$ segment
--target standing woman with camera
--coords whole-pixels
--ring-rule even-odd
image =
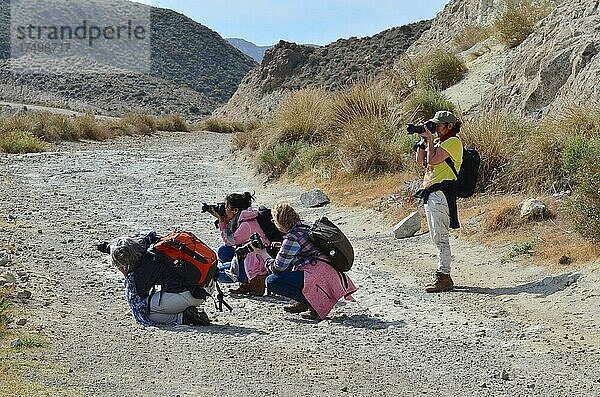
[[[220,259],[226,256],[231,260],[235,254],[235,248],[247,243],[253,234],[258,233],[264,244],[271,244],[258,222],[258,211],[251,207],[254,198],[251,193],[247,192],[241,194],[235,193],[229,194],[225,199],[225,210],[223,215],[211,208],[211,214],[218,219],[218,225],[224,245],[220,247],[218,251]],[[253,252],[248,252],[244,257],[237,256],[239,271],[239,279],[242,283],[239,288],[230,290],[232,294],[242,294],[249,293],[260,296],[264,295],[267,271],[265,266],[264,259]]]
[[[423,165],[425,169],[422,188],[414,196],[423,200],[426,216],[431,237],[438,250],[438,266],[434,281],[424,289],[428,292],[441,292],[452,290],[454,286],[450,273],[451,269],[451,252],[449,240],[449,228],[459,228],[456,200],[456,175],[448,163],[448,159],[452,161],[456,170],[460,170],[463,158],[463,144],[457,135],[460,131],[461,123],[450,111],[438,111],[433,118],[425,124],[424,132],[419,133],[421,140],[415,145],[416,153],[416,162]],[[434,140],[432,132],[437,132],[438,138]],[[435,131],[429,130],[435,125]]]

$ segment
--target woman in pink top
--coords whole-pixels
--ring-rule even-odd
[[[258,222],[258,211],[251,207],[254,198],[251,193],[247,192],[242,194],[234,193],[227,196],[225,200],[225,215],[221,215],[214,211],[212,213],[218,220],[218,225],[224,245],[232,248],[241,246],[248,242],[253,234],[258,233],[263,243],[267,245],[271,244]],[[240,275],[243,267],[244,276],[240,288],[230,290],[231,293],[238,294],[242,294],[249,293],[255,295],[264,295],[265,287],[265,278],[268,273],[266,268],[264,259],[255,252],[250,252],[242,258],[238,255],[237,259],[240,267]]]

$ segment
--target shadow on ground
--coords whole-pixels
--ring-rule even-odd
[[[483,287],[456,286],[453,291],[497,296],[506,295],[517,295],[523,293],[532,294],[539,298],[545,298],[563,290],[576,283],[581,277],[581,273],[566,273],[561,275],[549,276],[541,280],[536,281],[511,287],[488,288]]]

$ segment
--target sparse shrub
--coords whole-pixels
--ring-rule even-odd
[[[72,119],[66,116],[62,115],[45,113],[38,116],[41,122],[44,140],[54,142],[69,140],[67,141],[77,141],[80,137],[80,133],[74,124]]]
[[[384,119],[371,117],[367,118],[363,117],[354,119],[346,124],[337,145],[337,149],[339,160],[345,170],[353,174],[378,174],[403,170],[405,164],[405,154],[397,144],[395,139],[398,133],[397,127]]]
[[[14,131],[0,134],[0,149],[5,153],[22,154],[27,153],[42,152],[47,150],[47,144],[41,139],[29,131]]]
[[[329,174],[336,164],[335,149],[334,145],[326,144],[308,147],[299,152],[295,160],[288,166],[289,172],[293,175],[308,171],[316,172],[320,174]]]
[[[485,224],[485,228],[490,231],[497,231],[506,229],[519,223],[520,218],[520,214],[518,209],[516,205],[512,200],[507,205],[503,205],[498,208],[486,219]]]
[[[417,78],[420,86],[425,89],[434,90],[443,90],[455,84],[462,79],[467,70],[464,62],[454,53],[446,51],[437,51],[421,59]]]
[[[578,136],[587,137],[600,136],[600,103],[592,102],[584,106],[580,106],[572,105],[568,106],[562,111],[555,116],[548,117],[548,129],[559,131],[566,136]]]
[[[156,121],[156,126],[157,130],[161,131],[178,132],[187,132],[191,129],[181,115],[177,114],[170,114],[162,116],[158,117]]]
[[[490,36],[490,30],[484,27],[477,25],[470,24],[464,27],[462,31],[454,38],[453,43],[458,51],[464,51],[472,47],[476,44],[486,39]]]
[[[455,105],[445,95],[438,91],[432,90],[418,90],[405,102],[403,111],[407,120],[414,121],[422,121],[427,120],[433,117],[437,111],[442,110],[455,111]]]
[[[257,165],[258,171],[273,177],[277,177],[283,174],[292,161],[294,161],[300,152],[306,148],[307,144],[301,141],[290,144],[285,143],[281,144],[276,144],[272,147],[265,148],[259,156],[259,161]]]
[[[493,27],[499,33],[501,41],[510,48],[516,47],[520,44],[532,33],[537,22],[546,17],[552,11],[552,6],[549,1],[539,0],[541,1],[531,0],[505,0],[499,11],[496,12]]]
[[[320,142],[326,139],[328,131],[328,126],[332,118],[330,102],[330,94],[321,89],[306,89],[295,92],[285,99],[275,113],[273,121],[273,143],[291,143],[300,141],[313,142]]]

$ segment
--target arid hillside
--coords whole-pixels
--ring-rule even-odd
[[[27,22],[44,21],[44,14],[54,15],[59,22],[73,24],[85,16],[91,21],[97,20],[115,23],[123,18],[122,15],[135,15],[151,27],[147,47],[129,48],[130,56],[119,52],[124,49],[113,45],[95,49],[96,56],[90,60],[79,46],[72,52],[59,57],[37,52],[17,55],[20,57],[10,59],[9,24],[3,23],[0,30],[0,99],[70,108],[75,110],[90,110],[115,116],[131,110],[155,115],[178,112],[192,120],[208,114],[216,107],[229,99],[244,75],[257,64],[250,58],[232,46],[217,33],[183,15],[167,9],[148,7],[138,3],[118,0],[82,1],[74,9],[64,1],[45,3],[27,12]],[[6,1],[0,3],[0,18],[7,22],[12,14],[18,14]],[[13,23],[18,16],[12,15]]]

